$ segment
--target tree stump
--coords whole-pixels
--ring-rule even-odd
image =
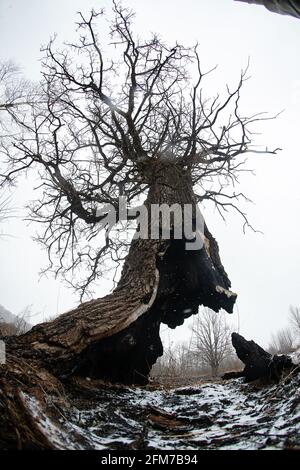
[[[245,365],[244,370],[234,375],[230,373],[224,375],[223,377],[227,379],[239,377],[244,377],[246,382],[250,382],[259,379],[268,382],[278,382],[281,378],[284,371],[290,372],[289,371],[296,367],[289,356],[283,355],[275,355],[273,356],[262,348],[252,340],[248,341],[242,336],[237,333],[232,333],[232,343],[236,351],[237,356]]]

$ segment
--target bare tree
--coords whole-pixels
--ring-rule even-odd
[[[17,315],[10,315],[9,319],[6,318],[7,316],[0,313],[0,335],[7,336],[12,336],[21,335],[27,332],[31,327],[30,320],[33,315],[31,306],[27,306]]]
[[[155,368],[153,372],[155,376],[161,376],[165,377],[169,381],[173,378],[177,377],[180,372],[178,352],[177,345],[171,342],[164,346],[164,352],[163,356],[159,359],[155,365]]]
[[[213,376],[217,375],[221,364],[225,359],[229,357],[232,352],[231,343],[231,332],[223,315],[215,312],[208,308],[204,308],[196,318],[192,327],[193,339],[193,350],[196,355],[199,355],[202,361],[211,368],[211,372]]]
[[[15,137],[8,151],[3,151],[7,165],[0,180],[3,186],[11,184],[23,173],[39,175],[40,182],[35,203],[31,207],[31,219],[41,224],[42,230],[38,239],[48,251],[50,269],[66,278],[84,296],[112,263],[117,267],[124,263],[115,291],[105,297],[84,303],[50,322],[37,325],[29,332],[7,342],[7,364],[0,371],[0,400],[1,414],[0,441],[14,439],[17,433],[25,448],[35,438],[40,443],[42,430],[37,426],[20,427],[20,416],[26,415],[32,424],[32,412],[22,398],[11,402],[10,396],[15,394],[19,384],[31,382],[30,396],[35,396],[45,416],[50,402],[40,391],[52,393],[63,388],[63,382],[75,375],[129,383],[145,383],[152,366],[163,351],[159,330],[161,322],[174,328],[198,310],[199,305],[206,305],[218,312],[222,307],[229,312],[233,310],[236,294],[230,291],[231,284],[220,259],[218,245],[205,223],[193,236],[199,236],[204,243],[195,250],[186,250],[186,238],[176,239],[173,223],[169,237],[163,237],[161,218],[154,219],[160,230],[158,238],[134,237],[130,244],[125,236],[120,213],[120,197],[126,196],[126,210],[132,220],[128,225],[139,233],[138,225],[141,200],[147,209],[163,203],[169,207],[177,204],[182,211],[188,204],[195,223],[198,202],[210,201],[224,217],[230,208],[239,212],[245,225],[250,223],[238,203],[247,197],[234,189],[247,155],[255,152],[275,154],[277,150],[257,149],[251,142],[257,123],[268,118],[262,114],[246,117],[240,110],[240,94],[248,72],[242,71],[234,87],[225,87],[225,91],[213,97],[205,97],[204,86],[208,73],[203,71],[197,47],[186,47],[177,43],[169,47],[156,34],[144,41],[136,36],[132,29],[133,13],[114,2],[108,49],[104,50],[95,25],[103,15],[93,12],[87,17],[81,14],[78,26],[80,33],[79,42],[67,45],[63,51],[55,51],[53,39],[44,51],[42,78],[43,97],[19,119],[19,135]],[[116,208],[118,216],[115,224],[108,220],[108,215]],[[31,374],[29,380],[27,372],[31,364]]]
[[[186,342],[164,344],[164,355],[158,359],[151,371],[151,376],[157,379],[161,382],[169,384],[187,383],[192,383],[196,381],[201,377],[207,377],[211,372],[211,365],[205,359],[201,350],[199,351],[197,347],[197,343],[193,329],[189,338]],[[234,355],[232,346],[228,343],[228,354],[225,354],[218,369],[218,372],[239,371],[243,368],[243,363]],[[193,323],[197,325],[197,320]]]
[[[299,339],[300,339],[300,308],[298,307],[291,307],[290,309],[290,313],[289,318],[291,325],[295,332],[295,336]]]
[[[240,94],[248,72],[242,71],[235,87],[226,86],[224,92],[212,97],[205,97],[204,86],[209,72],[203,72],[197,45],[188,48],[177,43],[169,47],[155,35],[146,40],[135,37],[132,28],[133,13],[113,2],[114,18],[109,27],[110,44],[104,49],[98,35],[96,24],[103,14],[92,11],[88,18],[80,14],[78,43],[67,44],[63,51],[55,51],[53,39],[44,50],[42,98],[32,103],[30,109],[19,121],[20,135],[16,136],[6,155],[7,167],[2,178],[2,185],[11,184],[21,173],[39,175],[40,181],[36,200],[31,206],[30,219],[42,224],[38,240],[48,251],[49,268],[79,291],[81,300],[108,269],[123,267],[116,291],[122,294],[122,301],[115,295],[110,302],[118,301],[118,307],[96,305],[100,322],[119,330],[127,327],[139,312],[147,313],[153,303],[166,324],[176,326],[198,309],[198,305],[203,303],[216,310],[223,308],[231,312],[237,295],[229,291],[230,282],[221,262],[217,243],[204,223],[200,233],[205,249],[185,251],[185,240],[176,240],[174,224],[168,239],[161,236],[162,225],[158,214],[160,234],[157,240],[131,239],[139,221],[141,200],[150,213],[154,204],[178,205],[181,211],[189,204],[194,221],[198,203],[207,201],[213,204],[224,218],[229,209],[236,210],[242,218],[244,226],[250,225],[246,215],[239,207],[238,201],[248,199],[235,189],[240,172],[246,169],[244,165],[246,156],[254,152],[275,154],[277,150],[259,149],[251,144],[256,124],[268,118],[263,114],[246,117],[240,111]],[[130,220],[127,231],[123,229],[120,202],[126,198],[124,210]],[[89,322],[83,306],[81,310],[87,328],[95,327],[95,319]],[[119,313],[113,317],[110,313],[116,307]],[[112,222],[108,217],[113,211],[116,216]],[[150,221],[145,232],[152,231]],[[163,281],[159,289],[159,276]]]
[[[22,79],[20,82],[20,70],[18,66],[12,62],[10,61],[0,63],[0,112],[4,111],[9,112],[16,107],[24,104],[26,92],[25,88],[25,84]]]
[[[25,333],[30,330],[31,326],[31,322],[32,318],[34,315],[32,311],[32,306],[28,304],[17,316],[16,314],[16,319],[14,324],[16,329],[16,333],[17,335],[21,335]]]
[[[0,224],[1,224],[11,216],[11,212],[10,199],[9,197],[0,197]],[[1,231],[0,234],[1,236]]]
[[[24,114],[28,106],[32,105],[36,102],[38,95],[38,91],[37,87],[23,77],[20,68],[13,61],[7,61],[5,62],[0,62],[0,132],[1,130],[0,138],[3,139],[12,134],[12,122],[16,121],[20,123],[24,121]]]
[[[297,345],[297,341],[300,337],[300,309],[297,307],[290,307],[289,318],[290,327],[287,327],[280,330],[275,334],[273,334],[268,350],[272,354],[287,354],[294,351]]]
[[[2,185],[12,183],[22,172],[37,171],[40,179],[37,199],[31,207],[31,219],[43,225],[38,241],[48,250],[49,268],[70,282],[84,296],[114,262],[117,268],[125,261],[117,288],[109,302],[100,299],[95,310],[101,314],[91,320],[84,305],[79,308],[85,330],[102,331],[104,326],[118,332],[128,327],[138,316],[155,306],[152,316],[174,327],[197,310],[198,305],[204,303],[212,308],[232,310],[236,295],[229,291],[230,282],[220,260],[217,244],[205,224],[203,229],[204,249],[190,252],[185,251],[183,240],[134,240],[127,256],[129,245],[119,220],[115,224],[107,222],[108,208],[120,210],[120,197],[126,196],[126,210],[132,220],[137,217],[140,200],[146,197],[145,205],[148,209],[152,204],[190,205],[194,215],[198,202],[209,201],[215,205],[223,217],[229,209],[235,209],[241,215],[244,225],[249,224],[246,214],[238,207],[238,201],[247,197],[234,189],[240,172],[244,170],[244,157],[252,152],[273,153],[277,150],[260,150],[252,146],[252,126],[268,117],[259,114],[245,118],[239,111],[241,89],[246,79],[246,71],[242,72],[235,87],[211,98],[206,98],[203,89],[208,72],[203,72],[197,46],[186,47],[176,43],[170,48],[155,35],[145,41],[135,37],[131,26],[133,13],[114,3],[114,18],[110,27],[110,49],[102,50],[95,23],[103,16],[93,11],[88,18],[80,14],[79,29],[81,33],[79,42],[67,45],[65,51],[55,51],[53,39],[44,50],[42,99],[31,103],[30,111],[19,119],[20,135],[13,140],[13,150],[6,153],[7,167],[2,178]],[[63,333],[64,341],[74,320],[71,312]],[[161,351],[158,341],[152,350]],[[112,316],[110,312],[116,309],[118,313]]]
[[[102,235],[106,213],[101,215],[97,209],[109,205],[115,209],[119,209],[119,196],[127,196],[127,208],[134,215],[138,199],[157,192],[154,185],[161,184],[156,200],[162,198],[162,189],[180,184],[180,191],[184,190],[186,203],[193,198],[194,203],[208,201],[215,205],[223,216],[230,208],[239,212],[245,225],[249,225],[246,215],[238,206],[238,201],[247,197],[234,189],[247,152],[260,152],[251,145],[253,125],[266,117],[261,115],[246,117],[239,112],[240,93],[248,71],[243,71],[234,88],[228,88],[223,97],[219,94],[212,98],[204,96],[203,85],[209,72],[203,72],[197,45],[190,48],[177,44],[169,48],[155,35],[145,41],[136,38],[131,27],[133,13],[113,3],[115,16],[110,29],[110,49],[102,50],[95,22],[103,15],[92,12],[88,18],[80,14],[79,29],[81,33],[79,42],[62,51],[54,51],[54,40],[44,49],[43,76],[44,99],[32,108],[30,117],[22,121],[24,135],[13,143],[17,155],[9,154],[6,181],[12,181],[20,172],[35,168],[41,177],[40,196],[31,207],[31,218],[44,225],[38,241],[48,248],[49,268],[67,279],[83,296],[94,282],[112,265],[118,267],[125,257],[129,244],[116,225]],[[181,203],[182,196],[174,195],[167,202]]]
[[[272,354],[287,354],[294,351],[294,337],[293,333],[289,327],[279,330],[276,334],[272,335],[271,343],[269,347],[269,352]]]
[[[171,385],[189,383],[200,378],[198,377],[202,375],[207,375],[207,365],[203,363],[201,355],[195,354],[191,347],[190,341],[186,342],[170,343],[164,345],[164,355],[158,359],[151,371],[151,376],[166,384]]]
[[[13,144],[12,140],[13,136],[20,137],[20,131],[23,138],[24,134],[21,130],[23,126],[26,114],[31,106],[37,101],[39,95],[36,87],[24,78],[19,67],[13,61],[0,62],[0,181],[7,178],[1,173],[5,167],[5,157],[13,151]],[[4,196],[0,194],[0,224],[12,216],[13,212],[11,205],[11,197],[4,192]]]

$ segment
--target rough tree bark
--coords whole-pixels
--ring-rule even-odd
[[[53,266],[52,256],[58,254],[58,265],[53,269],[65,277],[77,268],[88,267],[90,274],[87,284],[67,279],[84,294],[89,283],[100,276],[102,263],[112,246],[117,259],[123,243],[107,235],[106,245],[99,247],[92,246],[104,225],[105,214],[99,215],[98,208],[108,204],[118,209],[120,196],[127,196],[129,209],[133,209],[133,202],[148,189],[146,206],[153,204],[190,204],[195,215],[196,202],[209,201],[222,213],[232,208],[242,217],[245,226],[249,225],[246,215],[236,204],[247,197],[243,193],[234,191],[245,154],[251,152],[276,154],[277,150],[252,148],[252,126],[260,120],[257,114],[247,118],[239,112],[240,91],[248,70],[242,72],[237,85],[231,92],[228,86],[223,100],[219,96],[203,99],[202,84],[208,72],[203,73],[197,47],[187,48],[178,44],[168,48],[155,34],[147,41],[140,40],[131,30],[132,12],[113,1],[113,19],[109,28],[109,46],[119,53],[119,60],[114,60],[102,50],[95,23],[103,15],[94,11],[86,18],[80,13],[78,41],[69,45],[66,51],[54,51],[53,41],[44,49],[42,97],[15,119],[20,129],[15,138],[1,147],[8,161],[1,170],[1,186],[10,185],[19,175],[34,168],[42,178],[38,196],[31,209],[31,218],[46,227],[38,239],[47,247],[51,270]],[[0,366],[0,447],[39,448],[53,447],[53,440],[49,439],[49,428],[59,434],[60,421],[68,404],[68,389],[84,377],[127,383],[146,383],[151,366],[163,352],[158,330],[162,322],[174,328],[197,311],[201,304],[218,311],[221,307],[231,313],[236,297],[230,290],[230,282],[221,262],[217,243],[204,223],[201,232],[204,246],[191,252],[185,249],[185,240],[176,238],[134,239],[124,264],[119,283],[113,293],[103,298],[84,303],[51,322],[38,325],[21,337],[6,338],[7,363]],[[197,75],[191,72],[192,63]],[[82,388],[77,384],[78,394]]]
[[[103,298],[84,303],[74,310],[66,313],[51,322],[38,325],[25,335],[9,341],[7,347],[29,350],[44,363],[58,376],[73,373],[89,375],[127,382],[145,382],[153,364],[163,351],[159,337],[159,326],[161,322],[173,327],[182,324],[185,318],[197,312],[199,304],[206,305],[216,310],[223,308],[231,313],[236,296],[229,291],[230,282],[220,260],[216,241],[205,226],[205,247],[197,251],[185,251],[185,240],[150,240],[137,239],[133,241],[117,287],[113,293]],[[181,174],[173,165],[160,170],[160,176],[156,175],[155,182],[149,191],[146,206],[154,203],[181,204],[195,204],[191,183],[187,174]]]
[[[6,338],[7,364],[0,366],[0,442],[4,446],[14,446],[16,441],[20,447],[48,447],[47,436],[41,430],[38,417],[32,414],[32,400],[40,404],[41,413],[58,420],[57,402],[65,403],[64,386],[78,376],[98,378],[125,383],[147,383],[149,371],[156,360],[163,352],[159,331],[160,324],[164,323],[173,328],[183,323],[185,318],[196,313],[200,304],[208,306],[216,310],[223,308],[231,313],[237,295],[229,291],[230,282],[220,260],[217,243],[205,226],[204,230],[205,242],[203,248],[197,251],[186,251],[184,240],[151,240],[137,239],[133,241],[124,265],[119,283],[113,293],[102,298],[83,303],[75,309],[60,316],[53,321],[35,326],[31,331],[19,337]],[[145,204],[163,203],[195,204],[190,175],[172,166],[160,166],[156,174]]]

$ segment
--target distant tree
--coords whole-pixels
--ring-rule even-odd
[[[294,351],[294,336],[292,331],[291,328],[287,327],[280,330],[275,334],[272,335],[271,343],[270,344],[268,349],[271,354],[287,354],[293,351]]]
[[[11,216],[10,198],[8,197],[4,197],[0,195],[0,225]],[[2,233],[0,228],[0,237]]]
[[[5,165],[5,161],[13,146],[12,138],[20,137],[22,127],[25,126],[25,117],[29,106],[33,106],[38,97],[37,88],[31,83],[24,78],[19,67],[12,61],[0,62],[0,184],[4,177],[1,173]],[[10,204],[11,198],[6,192],[0,195],[0,225],[11,216],[13,211]]]
[[[5,62],[0,62],[0,124],[3,125],[4,117],[8,115],[14,119],[20,120],[20,109],[33,103],[34,101],[36,91],[31,83],[24,78],[18,65],[11,61],[7,61]]]
[[[211,372],[213,376],[216,376],[223,361],[230,356],[232,352],[231,343],[231,332],[229,327],[226,322],[225,318],[221,313],[217,313],[208,308],[204,308],[198,315],[192,327],[193,339],[192,345],[194,353],[200,356],[201,360],[205,364],[211,368]]]
[[[27,332],[31,327],[31,318],[33,317],[32,306],[28,304],[17,316],[16,314],[16,319],[14,323],[16,329],[16,333],[17,335],[21,335]]]
[[[300,339],[300,308],[298,307],[291,307],[290,309],[290,313],[289,317],[290,323],[295,332],[295,336],[299,339]]]
[[[17,334],[17,328],[15,324],[13,323],[2,322],[0,317],[0,337],[3,336],[13,336]]]
[[[195,354],[191,347],[192,334],[190,339],[188,342],[170,343],[164,345],[164,355],[158,359],[151,371],[151,375],[159,380],[170,384],[174,384],[180,379],[183,384],[185,379],[187,384],[191,378],[198,378],[203,375],[207,375],[207,370],[209,367],[204,363],[199,355]]]
[[[4,315],[0,313],[0,335],[7,336],[14,336],[21,335],[27,332],[31,327],[30,323],[30,319],[32,316],[32,310],[31,306],[27,306],[17,315],[12,315],[12,320],[8,321],[7,320]]]

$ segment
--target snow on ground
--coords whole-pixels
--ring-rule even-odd
[[[251,449],[269,449],[300,448],[300,373],[296,377],[284,379],[279,385],[266,387],[242,383],[242,378],[224,382],[210,382],[189,387],[183,387],[169,390],[163,389],[154,390],[147,387],[102,387],[97,393],[97,400],[73,400],[74,408],[69,412],[67,425],[68,433],[73,431],[85,438],[76,448],[129,449]]]

